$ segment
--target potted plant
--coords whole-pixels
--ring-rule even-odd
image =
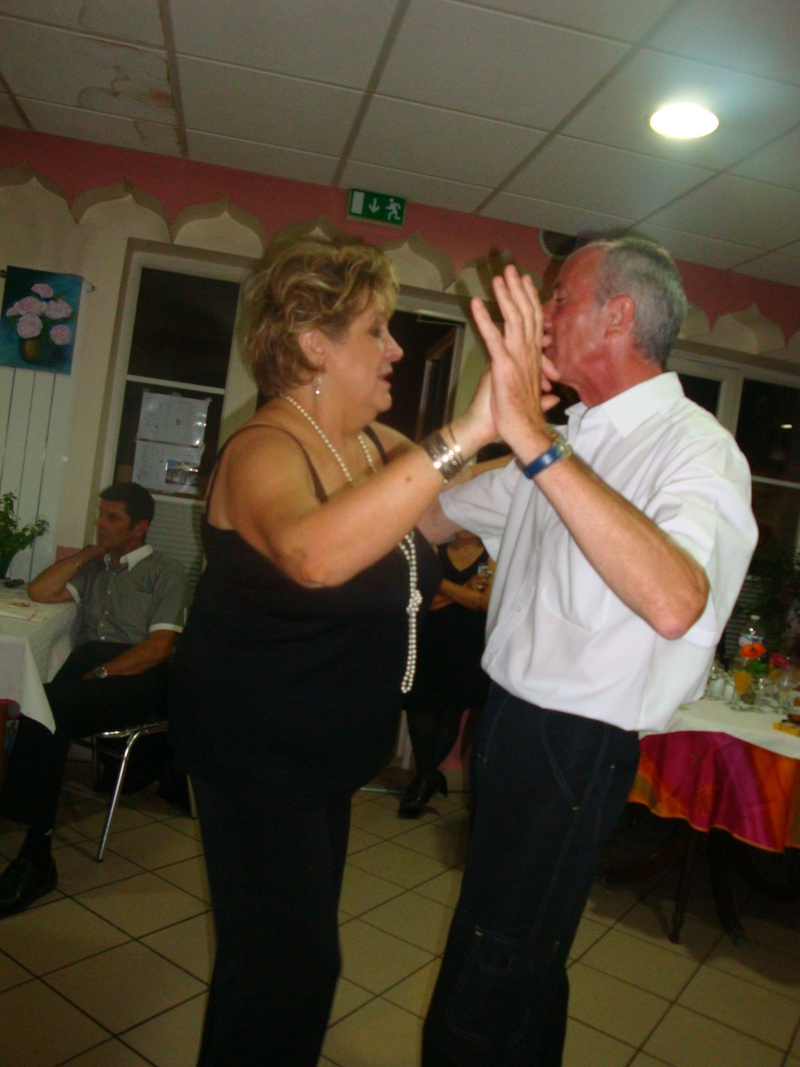
[[[30,545],[50,527],[46,519],[41,518],[22,526],[15,510],[17,497],[13,492],[8,492],[0,496],[0,578],[4,578],[14,555]]]

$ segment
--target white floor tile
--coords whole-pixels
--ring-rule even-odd
[[[59,890],[24,913],[0,923],[0,1067],[194,1067],[214,949],[214,935],[198,824],[152,797],[152,790],[127,798],[116,819],[105,863],[93,861],[105,802],[77,780],[66,792],[53,851],[59,868]],[[636,886],[594,885],[571,952],[572,995],[564,1067],[800,1067],[800,913],[795,905],[782,905],[754,893],[739,907],[749,944],[735,947],[719,928],[701,868],[679,945],[670,944],[667,933],[674,905],[675,872]],[[439,969],[441,951],[460,888],[469,814],[466,793],[436,798],[420,820],[397,819],[398,792],[363,792],[355,798],[349,855],[340,909],[344,972],[338,987],[321,1067],[417,1067],[422,1023]],[[0,825],[0,857],[13,858],[25,832],[17,823]],[[630,831],[646,843],[646,824]]]

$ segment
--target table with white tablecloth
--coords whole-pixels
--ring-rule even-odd
[[[43,688],[43,682],[51,680],[70,652],[72,633],[76,612],[74,603],[52,604],[36,604],[29,601],[23,590],[0,588],[0,698],[17,702],[23,714],[40,722],[52,730],[55,724]]]

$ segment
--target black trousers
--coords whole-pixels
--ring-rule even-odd
[[[106,729],[119,729],[165,716],[168,668],[166,663],[141,674],[83,681],[82,677],[89,670],[114,658],[131,646],[107,642],[89,642],[74,649],[53,680],[44,686],[56,724],[54,733],[36,721],[23,716],[20,720],[0,799],[0,815],[30,824],[34,831],[47,833],[54,825],[65,766],[71,742]]]
[[[424,1029],[422,1067],[560,1067],[566,1028],[569,989],[566,968],[569,951],[595,876],[599,852],[623,813],[638,766],[638,735],[601,722],[530,705],[494,685],[482,718],[474,756],[475,817],[462,888]]]
[[[280,810],[256,812],[232,791],[191,777],[201,826],[217,936],[217,948],[198,1067],[317,1067],[340,968],[337,912],[349,836],[350,800],[348,796],[319,809],[307,811]]]

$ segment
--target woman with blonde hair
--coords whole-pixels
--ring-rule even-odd
[[[374,419],[391,407],[391,369],[403,354],[388,330],[398,288],[389,262],[381,252],[351,239],[307,239],[273,247],[246,287],[249,321],[245,351],[266,403],[224,444],[211,479],[202,530],[207,562],[173,666],[170,736],[193,780],[202,830],[218,944],[199,1062],[204,1067],[313,1067],[318,1060],[340,967],[337,909],[346,853],[351,796],[384,766],[395,740],[401,699],[414,680],[418,623],[440,580],[433,550],[414,527],[423,512],[468,458],[495,436],[487,381],[466,413],[418,446]]]

